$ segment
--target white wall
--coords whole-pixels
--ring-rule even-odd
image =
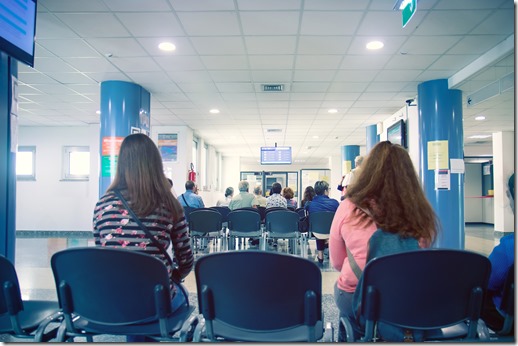
[[[98,199],[99,179],[91,179],[87,181],[61,181],[62,171],[62,160],[63,146],[89,146],[91,151],[91,176],[99,176],[99,143],[100,129],[98,124],[85,127],[19,127],[18,145],[31,145],[36,146],[36,181],[18,181],[16,187],[16,230],[23,230],[91,231],[93,209]]]
[[[494,217],[495,231],[506,232],[514,232],[514,213],[510,207],[509,200],[506,194],[507,188],[507,183],[509,178],[514,171],[515,159],[514,132],[503,132],[493,133],[493,162],[494,184]]]
[[[473,164],[465,164],[465,187],[464,191],[465,195],[464,199],[465,209],[465,222],[483,222],[483,213],[482,198],[478,198],[482,195],[482,168],[480,163],[475,163]]]

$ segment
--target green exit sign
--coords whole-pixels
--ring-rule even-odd
[[[417,0],[412,0],[407,2],[406,6],[402,9],[402,20],[403,28],[406,26],[415,13],[416,11]]]

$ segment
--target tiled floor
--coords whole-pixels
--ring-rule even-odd
[[[94,246],[93,240],[88,232],[47,232],[41,233],[25,232],[17,234],[15,266],[19,277],[20,285],[24,299],[33,299],[56,300],[56,296],[52,273],[49,265],[51,256],[57,251],[67,248],[81,246]],[[499,240],[502,235],[496,235],[492,225],[482,224],[468,224],[465,230],[465,249],[488,255]],[[333,295],[333,286],[338,274],[329,264],[327,257],[322,268],[323,290],[323,305],[325,320],[332,322],[336,329],[338,317],[338,311],[334,303]],[[190,293],[190,300],[196,306],[196,287],[193,271],[184,282]],[[309,241],[308,259],[315,260],[315,241]],[[97,340],[120,342],[126,339],[119,337],[107,337]],[[280,241],[276,250],[270,247],[270,251],[285,251],[286,242]],[[19,340],[0,335],[0,341],[17,341]],[[203,256],[200,252],[197,256]]]

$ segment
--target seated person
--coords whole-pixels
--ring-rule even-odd
[[[233,197],[234,191],[235,190],[231,187],[227,187],[225,191],[224,199],[221,199],[217,201],[216,206],[228,206]]]
[[[487,296],[485,298],[481,316],[488,327],[494,331],[499,331],[503,328],[504,318],[504,313],[499,310],[502,300],[505,281],[509,268],[514,264],[515,254],[515,238],[514,233],[501,238],[499,244],[493,250],[489,256],[492,268],[489,280]],[[514,172],[508,182],[508,196],[514,214]]]
[[[185,184],[186,193],[181,194],[178,198],[179,202],[183,207],[187,207],[195,209],[200,208],[205,208],[204,203],[201,196],[195,194],[196,186],[195,182],[188,180]]]
[[[297,207],[297,202],[294,198],[293,200],[294,194],[293,190],[289,187],[285,187],[282,191],[282,195],[286,198],[288,208],[289,207],[293,207],[291,208],[296,209]]]
[[[276,182],[272,185],[270,196],[267,199],[266,208],[278,207],[287,208],[287,202],[285,198],[281,195],[282,187],[280,183]]]
[[[254,200],[252,202],[252,207],[256,208],[259,207],[266,207],[266,197],[262,196],[262,189],[259,185],[254,188],[253,192],[255,196]]]
[[[339,203],[337,200],[329,198],[329,184],[325,181],[317,181],[314,186],[315,194],[316,194],[310,204],[306,204],[305,208],[310,215],[314,212],[325,211],[329,211],[334,212],[338,209]],[[328,234],[324,235],[314,234],[316,239],[317,251],[317,259],[319,263],[323,263],[324,258],[323,253],[329,238]]]
[[[233,197],[229,204],[229,208],[232,210],[248,207],[252,207],[252,202],[254,199],[254,195],[248,192],[249,188],[249,184],[247,180],[243,180],[238,183],[239,194]]]

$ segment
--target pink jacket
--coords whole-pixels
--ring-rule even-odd
[[[335,269],[341,272],[336,284],[341,290],[352,293],[354,292],[358,283],[358,280],[352,270],[347,257],[346,244],[349,250],[352,254],[357,264],[361,270],[365,267],[368,249],[368,243],[371,235],[378,229],[373,221],[368,221],[368,223],[358,224],[358,217],[362,211],[355,209],[355,205],[347,199],[340,203],[335,215],[331,227],[329,243],[329,253],[331,263]]]

